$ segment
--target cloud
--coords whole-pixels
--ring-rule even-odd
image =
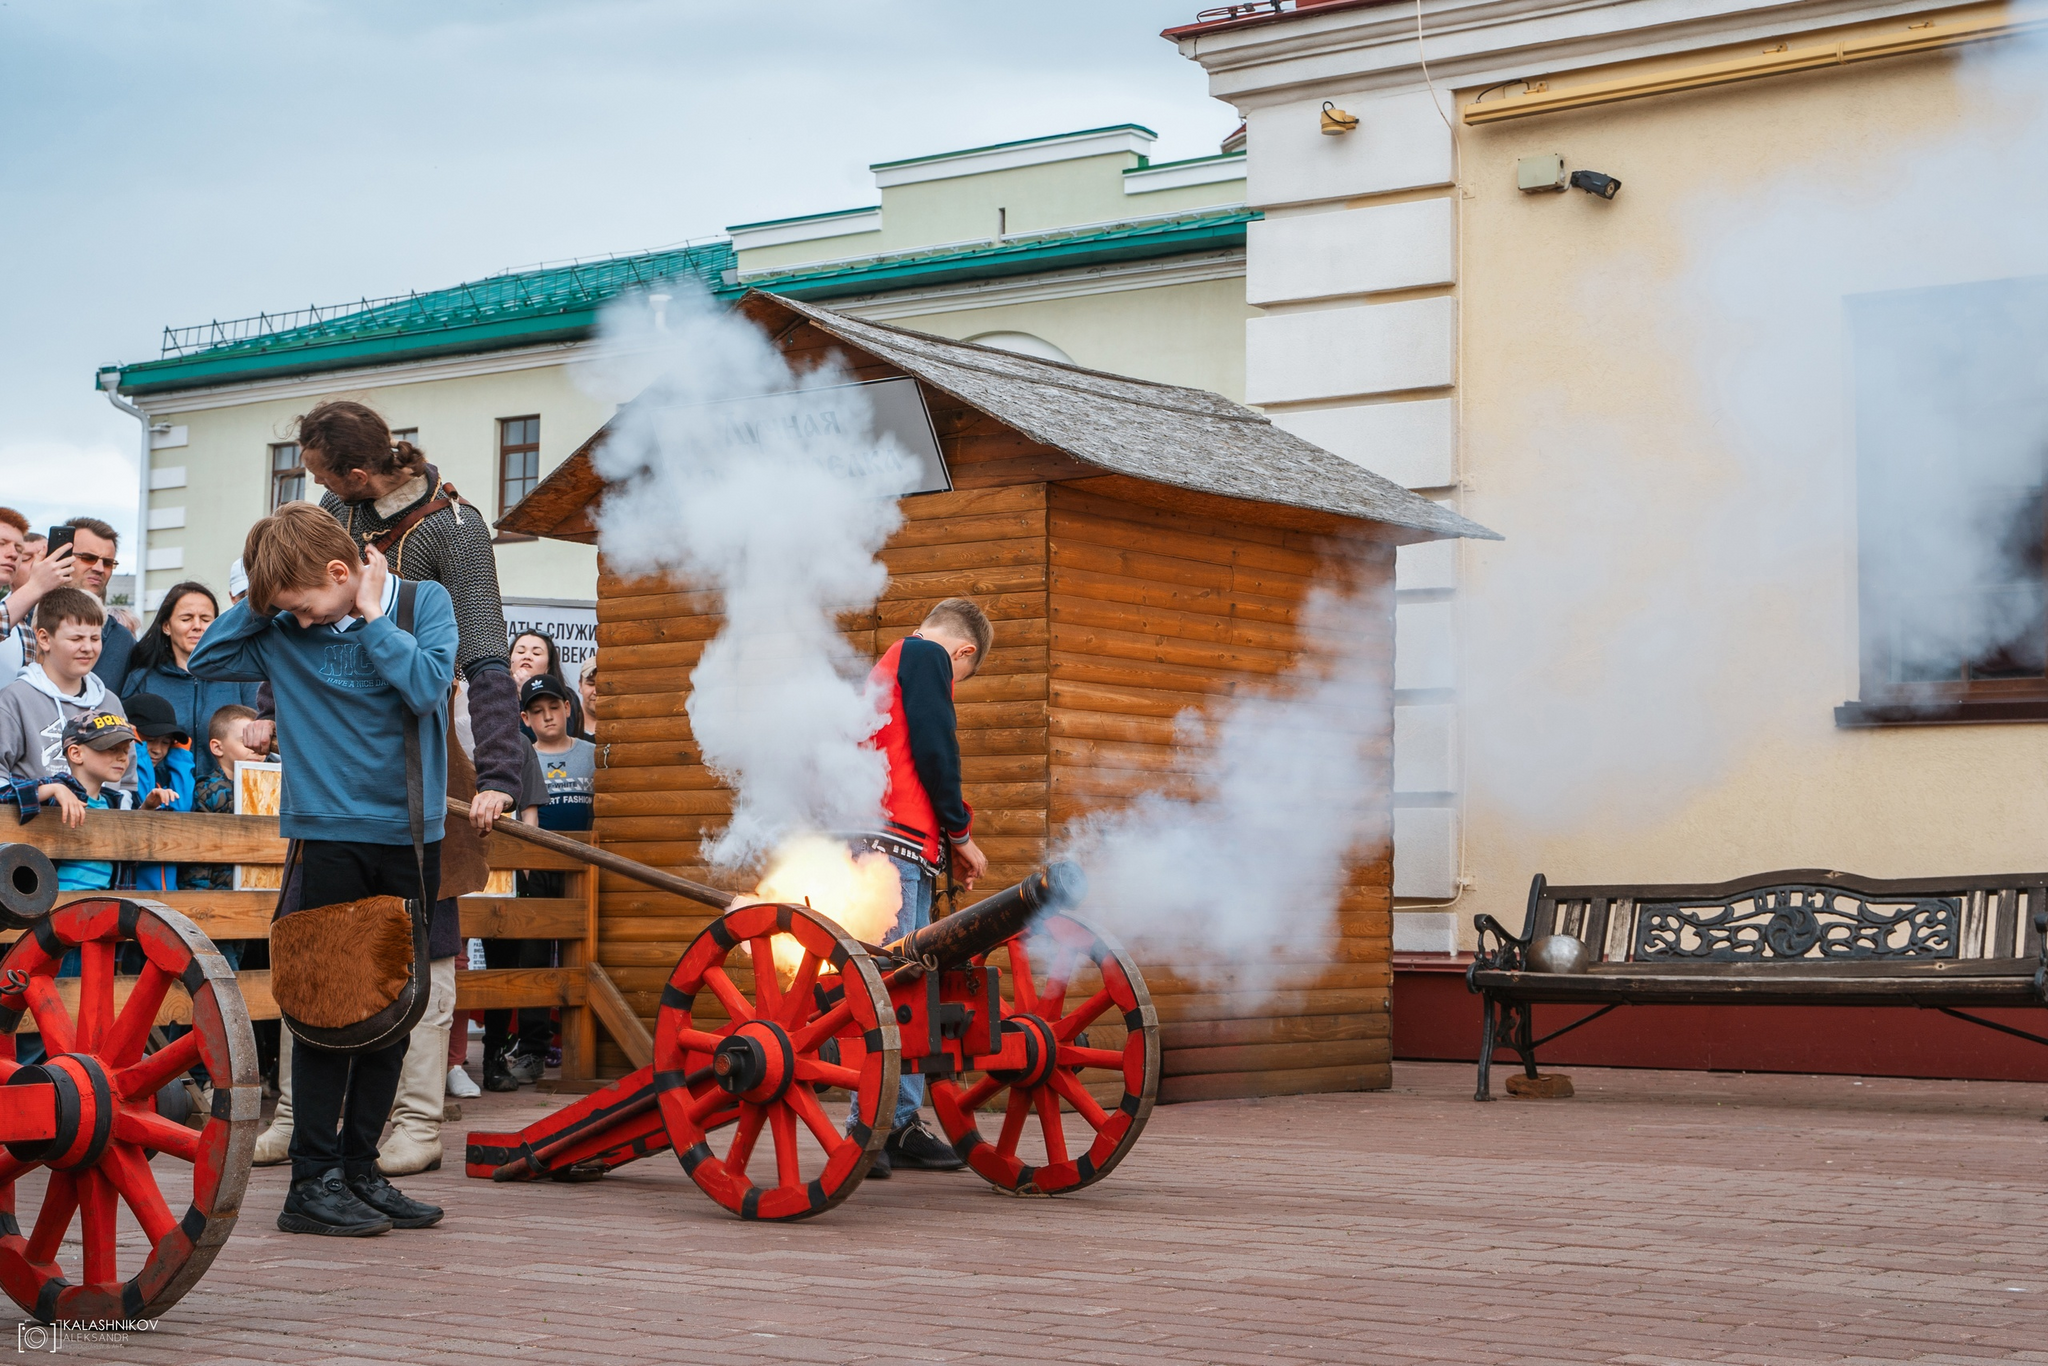
[[[121,534],[124,551],[131,545],[137,507],[136,487],[137,465],[135,450],[108,443],[78,443],[33,440],[0,442],[0,505],[11,506],[28,518],[32,527],[45,528],[77,515],[91,515],[111,523]]]

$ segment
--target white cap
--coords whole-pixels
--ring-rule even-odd
[[[228,582],[231,599],[239,599],[248,593],[248,580],[242,559],[238,557],[231,563]]]

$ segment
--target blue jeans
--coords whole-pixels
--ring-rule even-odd
[[[934,879],[917,864],[891,856],[902,886],[902,904],[892,931],[884,937],[884,942],[891,942],[930,924],[935,888]],[[925,1080],[921,1075],[904,1074],[900,1077],[893,1126],[900,1129],[916,1119],[925,1099]],[[860,1121],[857,1109],[850,1109],[850,1124]]]

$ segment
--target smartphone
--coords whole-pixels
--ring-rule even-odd
[[[73,544],[76,528],[69,525],[50,527],[47,538],[47,555],[54,556],[61,548]]]

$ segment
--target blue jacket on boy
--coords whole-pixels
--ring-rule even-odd
[[[417,580],[412,634],[399,630],[394,615],[400,579],[393,574],[383,593],[382,616],[373,622],[354,617],[305,630],[285,611],[266,619],[241,602],[213,622],[186,666],[195,677],[271,683],[276,706],[277,744],[284,757],[280,833],[289,838],[404,845],[412,843],[405,780],[405,727],[420,726],[426,842],[442,839],[446,806],[447,706],[457,646],[457,624],[448,592],[439,583]]]

